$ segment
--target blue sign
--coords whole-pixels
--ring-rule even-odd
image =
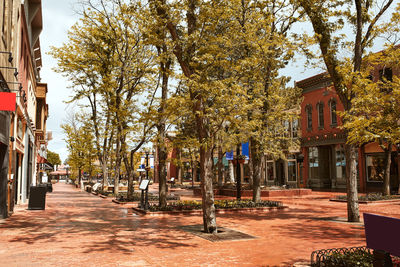
[[[233,156],[234,158],[233,154],[233,150],[229,152],[226,152],[226,159],[229,160],[233,160]]]

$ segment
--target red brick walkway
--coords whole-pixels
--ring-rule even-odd
[[[64,184],[55,184],[53,193],[47,195],[46,211],[30,211],[23,207],[18,208],[13,216],[6,220],[0,222],[0,266],[158,266],[289,266],[298,261],[309,261],[311,252],[316,249],[365,245],[364,228],[359,225],[321,220],[328,217],[346,217],[346,207],[345,203],[333,203],[328,201],[329,194],[316,193],[311,196],[302,198],[280,198],[290,206],[290,210],[271,213],[225,214],[218,216],[217,223],[222,226],[255,236],[254,240],[211,242],[180,230],[177,226],[202,224],[202,216],[182,216],[150,217],[137,216],[127,209],[112,203],[110,199],[102,199]],[[361,210],[386,214],[400,217],[400,205],[394,203],[362,206]]]

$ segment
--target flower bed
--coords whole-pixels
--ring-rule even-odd
[[[115,199],[119,202],[127,202],[140,201],[141,199],[141,193],[137,192],[134,192],[133,194],[133,198],[126,199],[126,195],[121,195]],[[151,201],[157,201],[159,200],[159,196],[156,194],[154,194],[148,193],[148,200]],[[167,200],[180,200],[180,197],[175,195],[167,195]]]
[[[244,200],[240,201],[234,200],[216,200],[214,203],[216,209],[233,209],[250,208],[273,207],[283,207],[282,202],[274,201],[261,201],[256,203],[249,200]],[[153,212],[162,211],[174,211],[197,210],[202,210],[202,203],[199,201],[179,201],[170,203],[164,208],[161,208],[157,205],[150,204],[149,211]]]

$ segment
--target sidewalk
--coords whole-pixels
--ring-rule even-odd
[[[338,247],[359,246],[365,245],[364,230],[362,224],[350,224],[329,219],[337,217],[346,218],[346,203],[328,202],[329,193],[317,193],[305,198],[278,198],[290,206],[289,210],[270,213],[222,214],[217,217],[217,225],[254,236],[251,240],[211,242],[184,231],[178,227],[202,224],[202,216],[179,216],[151,217],[137,216],[128,209],[112,203],[110,199],[103,199],[78,190],[69,185],[59,183],[54,186],[54,192],[47,195],[46,211],[32,211],[20,208],[8,219],[0,223],[0,266],[151,266],[290,266],[296,262],[309,262],[311,252],[318,249]],[[400,218],[400,205],[391,203],[361,206],[361,211],[390,213]]]

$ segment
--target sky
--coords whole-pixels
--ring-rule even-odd
[[[68,88],[69,81],[60,74],[52,70],[57,67],[57,60],[47,54],[51,46],[59,47],[67,41],[67,33],[70,28],[79,18],[77,14],[73,11],[76,6],[76,0],[65,0],[61,1],[47,0],[42,0],[43,30],[40,37],[42,58],[43,58],[43,66],[41,70],[41,77],[43,82],[48,84],[47,102],[49,106],[49,116],[47,122],[47,131],[52,131],[53,135],[53,139],[48,144],[48,149],[59,154],[63,162],[69,156],[64,140],[64,136],[60,124],[64,121],[68,114],[74,107],[63,102],[71,97],[71,89]]]
[[[41,77],[43,82],[48,84],[48,89],[47,102],[49,106],[49,117],[47,121],[47,130],[53,132],[53,138],[48,145],[48,149],[59,154],[63,162],[67,158],[68,153],[64,139],[63,131],[60,126],[74,109],[74,105],[64,103],[71,97],[71,90],[68,86],[70,82],[60,74],[56,72],[52,69],[57,68],[57,60],[47,54],[51,46],[59,47],[67,41],[67,33],[71,26],[77,22],[79,17],[74,10],[79,10],[78,0],[64,0],[60,1],[48,0],[42,0],[43,30],[40,37],[43,66],[41,70]],[[322,72],[322,68],[310,68],[305,65],[305,60],[299,58],[296,62],[290,63],[287,67],[281,74],[292,77],[291,86],[295,81],[299,81]],[[311,32],[311,25],[303,24],[297,26],[296,31],[301,32],[306,31]],[[376,49],[378,51],[382,49],[382,45],[378,45]]]

